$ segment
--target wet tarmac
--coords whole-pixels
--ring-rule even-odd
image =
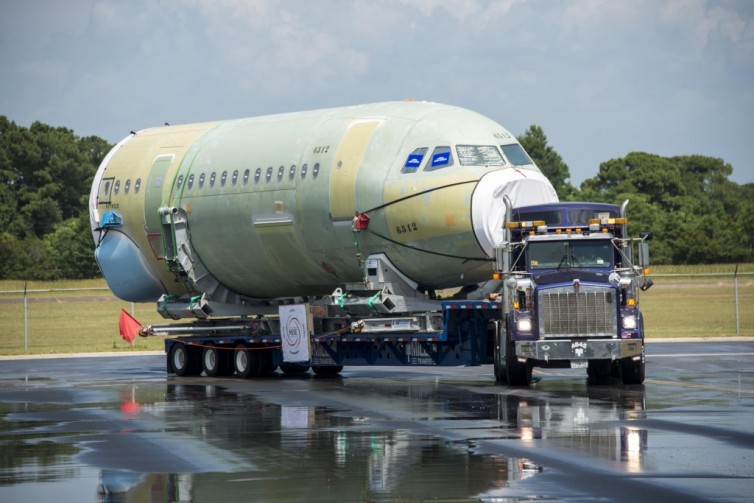
[[[754,343],[649,343],[645,386],[625,386],[617,382],[589,386],[582,370],[535,370],[536,383],[528,390],[495,385],[490,366],[447,368],[346,368],[339,379],[282,376],[245,380],[218,378],[179,378],[164,375],[164,356],[134,356],[16,360],[0,361],[0,502],[54,502],[417,501],[751,501],[754,494]]]

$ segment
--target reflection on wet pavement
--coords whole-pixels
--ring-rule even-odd
[[[524,390],[495,385],[482,367],[437,370],[353,369],[338,379],[281,376],[251,380],[164,377],[159,371],[162,359],[114,360],[91,375],[82,375],[72,362],[44,366],[46,379],[38,379],[33,365],[23,380],[5,361],[0,369],[0,501],[200,502],[205,501],[418,501],[427,500],[486,501],[585,500],[736,500],[754,488],[754,437],[741,423],[754,404],[751,370],[727,377],[739,381],[738,394],[720,391],[734,386],[705,377],[704,387],[691,387],[671,375],[663,376],[668,384],[626,387],[621,385],[590,386],[572,374],[539,375],[535,385]]]

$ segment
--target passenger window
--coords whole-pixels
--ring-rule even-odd
[[[214,187],[216,179],[216,172],[212,172],[210,176],[210,181],[209,183],[210,187]]]
[[[188,178],[188,187],[190,190],[193,186],[194,180],[194,174],[191,174]]]
[[[533,164],[533,163],[521,145],[517,144],[510,144],[508,145],[501,145],[503,152],[509,163],[515,166],[527,165],[528,164]]]
[[[245,185],[247,184],[250,177],[250,169],[246,169],[244,172],[243,183]]]
[[[292,181],[295,177],[296,169],[296,166],[295,165],[291,165],[289,173],[289,177]]]
[[[424,170],[427,171],[432,171],[453,165],[453,159],[451,149],[449,146],[441,146],[435,148],[428,164]]]
[[[285,170],[284,166],[280,166],[278,170],[277,177],[278,181],[281,181],[283,178]]]
[[[313,178],[316,178],[318,175],[320,167],[320,163],[316,163],[313,168],[312,175]]]
[[[221,176],[221,186],[225,186],[228,174],[227,171],[224,171]]]
[[[428,150],[428,147],[420,147],[422,148],[417,148],[410,153],[407,158],[401,171],[401,173],[415,173],[419,169]]]
[[[138,193],[140,189],[141,183],[141,178],[138,178],[135,183],[134,189],[135,193]]]
[[[182,184],[184,179],[184,175],[182,173],[178,178],[176,184],[176,188],[180,188]],[[130,186],[130,183],[129,184]]]
[[[308,164],[304,164],[301,169],[301,177],[303,180],[306,176],[308,168]]]
[[[268,167],[266,174],[266,182],[270,182],[272,178],[273,169],[272,167]]]
[[[120,187],[120,180],[117,180],[114,185],[114,193],[117,194],[118,194]]]
[[[260,181],[261,175],[261,168],[257,168],[255,172],[255,176],[254,179],[255,183],[258,183]]]
[[[235,169],[232,175],[232,185],[236,186],[238,179],[239,171]]]
[[[124,193],[127,194],[128,194],[130,187],[130,179],[127,179],[124,186]]]
[[[205,173],[201,173],[200,177],[199,178],[199,188],[201,188],[204,186],[205,180]]]

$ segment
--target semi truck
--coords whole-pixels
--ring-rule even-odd
[[[277,313],[227,318],[213,318],[210,304],[198,296],[183,307],[197,319],[187,323],[152,325],[142,328],[141,335],[166,335],[167,371],[182,376],[198,375],[251,377],[269,375],[279,367],[284,373],[303,373],[311,369],[317,376],[334,376],[346,366],[381,365],[406,366],[475,365],[492,362],[496,381],[513,386],[528,386],[532,381],[532,367],[585,368],[590,383],[618,377],[625,384],[642,384],[645,372],[644,321],[639,306],[639,292],[650,288],[648,242],[653,235],[647,231],[636,238],[627,237],[626,201],[622,206],[600,203],[550,203],[514,208],[508,199],[502,241],[496,248],[494,273],[481,298],[472,299],[474,292],[461,291],[446,300],[431,294],[422,299],[402,295],[410,282],[382,256],[369,256],[364,263],[364,281],[347,285],[324,297],[303,297],[294,302],[277,306]],[[168,299],[160,299],[157,308],[166,318],[184,316],[166,308]],[[354,234],[360,231],[358,215],[354,220]]]
[[[533,367],[585,368],[590,381],[595,382],[611,377],[620,377],[624,384],[642,384],[645,376],[644,320],[639,307],[639,294],[652,286],[653,282],[648,276],[650,232],[642,232],[638,238],[627,237],[627,200],[621,206],[599,203],[566,203],[544,204],[515,208],[506,215],[504,243],[496,250],[496,274],[503,280],[501,318],[498,322],[495,343],[494,370],[496,378],[511,385],[529,385]]]

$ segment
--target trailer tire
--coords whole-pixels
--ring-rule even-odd
[[[285,375],[298,375],[306,373],[310,368],[308,365],[288,364],[283,364],[279,366]]]
[[[262,376],[267,376],[272,375],[277,367],[274,362],[273,358],[273,354],[271,349],[265,349],[259,351],[259,366],[260,364],[259,375]]]
[[[244,378],[257,377],[260,372],[260,365],[258,352],[253,350],[243,349],[247,347],[241,344],[236,347],[233,356],[233,366],[238,376]]]
[[[229,360],[229,352],[219,347],[206,347],[202,354],[202,366],[207,377],[225,376],[230,375],[232,371]]]
[[[196,348],[188,346],[184,343],[176,342],[171,347],[169,355],[170,367],[176,375],[181,377],[186,376],[196,376],[200,374],[202,369],[200,354]]]
[[[311,367],[315,375],[319,377],[334,377],[338,375],[343,369],[343,365],[317,365]]]

